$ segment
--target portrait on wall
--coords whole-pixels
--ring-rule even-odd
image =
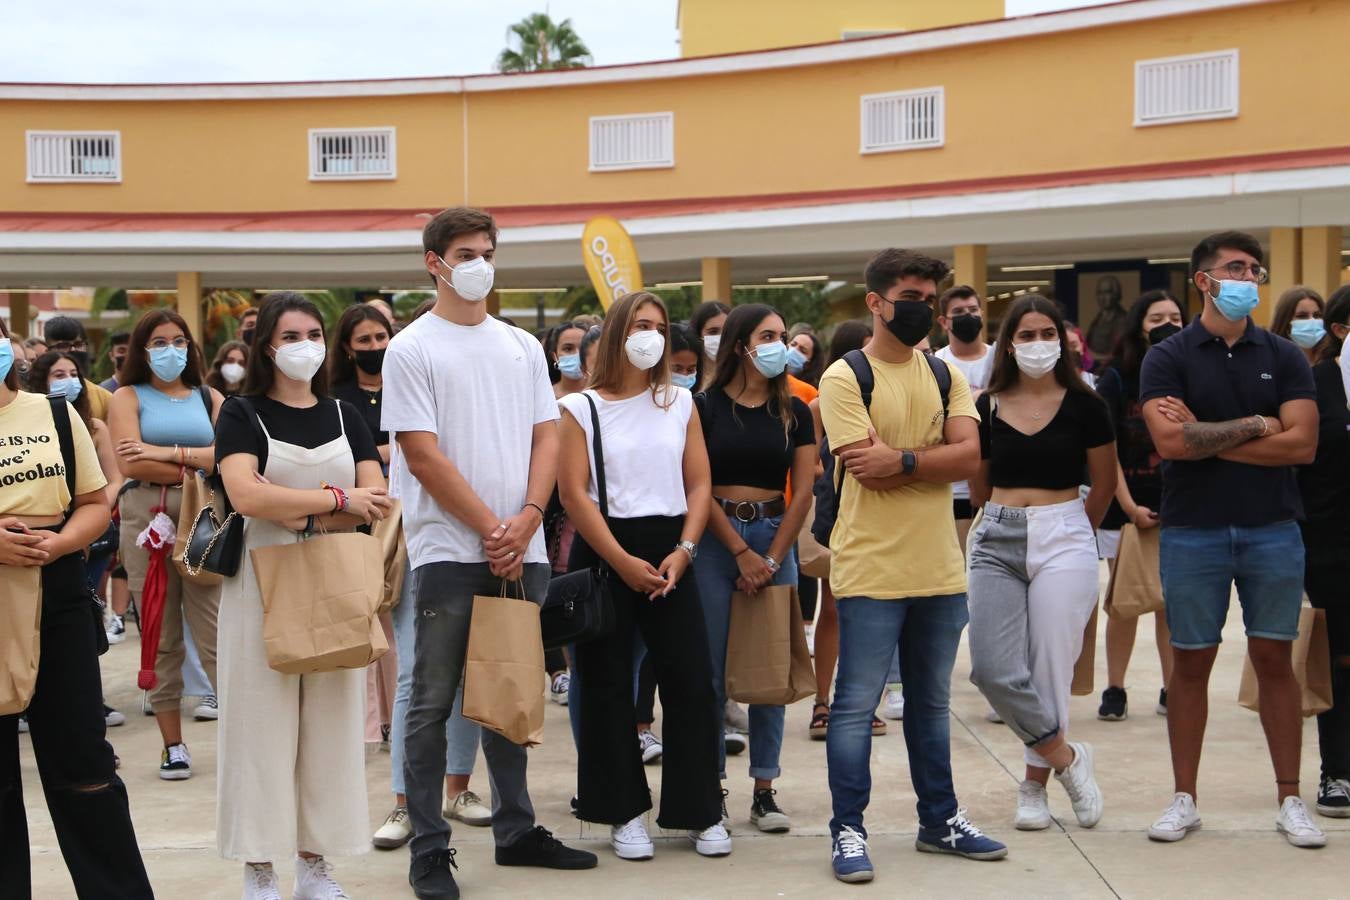
[[[1124,325],[1128,307],[1140,293],[1140,272],[1136,270],[1114,272],[1083,272],[1078,274],[1078,325],[1083,329],[1089,349],[1095,358],[1103,360],[1109,357]]]

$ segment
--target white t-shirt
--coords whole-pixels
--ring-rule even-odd
[[[430,312],[403,329],[389,344],[383,367],[382,429],[391,432],[428,432],[436,434],[438,446],[489,509],[502,519],[516,515],[526,503],[534,425],[559,419],[543,348],[531,335],[492,318],[472,327],[453,324]],[[393,471],[403,508],[409,556],[413,568],[437,562],[480,563],[487,561],[479,533],[444,510],[401,461]],[[533,536],[524,561],[547,563],[542,529]]]
[[[994,357],[994,345],[987,345],[985,355],[980,360],[964,360],[954,356],[949,345],[936,351],[935,356],[960,370],[969,384],[973,397],[987,388],[991,377]],[[952,489],[954,499],[969,499],[970,495],[968,481],[953,482]]]
[[[603,399],[593,390],[572,394],[558,400],[558,404],[579,423],[585,432],[591,473],[588,496],[598,503],[591,413],[584,393],[596,402],[605,467],[608,506],[611,519],[629,519],[650,516],[683,516],[688,510],[682,467],[688,425],[693,405],[691,392],[683,388],[672,387],[673,395],[658,394],[655,400],[649,390],[628,399],[613,401]],[[671,404],[663,409],[656,400]]]

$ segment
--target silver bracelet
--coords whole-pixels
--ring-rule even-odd
[[[782,565],[771,556],[766,555],[764,558],[766,564],[772,573],[777,574]]]

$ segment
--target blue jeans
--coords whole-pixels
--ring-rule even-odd
[[[961,634],[969,619],[965,593],[903,600],[879,600],[863,597],[840,598],[837,602],[839,626],[839,656],[837,680],[827,736],[828,776],[834,814],[829,826],[834,837],[847,825],[861,831],[871,789],[870,754],[872,740],[871,721],[894,651],[899,648],[905,710],[903,729],[920,826],[938,827],[958,811],[951,772],[949,707],[951,675]]]
[[[392,612],[398,668],[390,732],[391,786],[393,794],[404,794],[404,739],[407,712],[411,695],[414,649],[415,605],[412,588],[414,580],[410,566],[405,572],[399,603]],[[462,717],[462,683],[457,692],[452,713],[446,724],[447,755],[445,773],[449,775],[472,775],[480,737],[480,726]]]
[[[700,543],[698,556],[694,566],[708,637],[719,721],[726,702],[726,662],[731,605],[740,571],[732,554],[708,529]],[[784,733],[785,710],[783,706],[749,705],[749,774],[752,778],[771,780],[781,775],[779,762]],[[766,555],[783,519],[777,517],[744,523],[727,516],[733,528],[756,554]],[[796,585],[799,580],[795,554],[788,553],[773,581],[775,585]],[[722,732],[719,727],[718,738],[720,778],[726,779],[726,752]]]

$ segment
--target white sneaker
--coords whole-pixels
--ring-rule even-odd
[[[350,900],[349,896],[341,887],[332,876],[332,867],[322,856],[309,859],[297,856],[295,884],[292,896],[294,900]]]
[[[124,641],[126,636],[125,631],[125,626],[122,617],[114,614],[109,617],[108,625],[105,630],[108,641],[110,645],[120,643]]]
[[[459,792],[454,798],[446,798],[446,804],[443,808],[443,816],[448,819],[453,819],[471,826],[486,826],[492,823],[492,814],[490,809],[475,792],[468,790]]]
[[[198,721],[213,721],[219,718],[218,702],[215,695],[208,695],[201,698],[199,703],[195,708],[193,712],[194,719]]]
[[[1015,829],[1026,831],[1037,831],[1046,829],[1051,825],[1052,819],[1048,804],[1047,788],[1034,780],[1024,780],[1019,784],[1017,808],[1015,818]]]
[[[375,833],[372,839],[372,845],[378,849],[396,849],[403,846],[411,839],[412,831],[408,810],[405,806],[398,806],[393,809],[379,829]]]
[[[1083,828],[1092,828],[1098,823],[1102,815],[1104,803],[1100,789],[1096,781],[1093,763],[1093,749],[1090,744],[1070,741],[1069,746],[1074,752],[1074,760],[1064,771],[1055,775],[1068,794],[1078,822]]]
[[[244,868],[244,884],[242,896],[242,900],[281,900],[280,896],[278,879],[271,864],[246,864]]]
[[[815,654],[814,642],[816,626],[813,624],[806,624],[804,627],[805,637],[809,655],[814,658]]]
[[[638,733],[638,742],[644,764],[648,764],[661,759],[663,752],[663,746],[661,742],[651,730],[647,730]]]
[[[724,710],[724,723],[727,729],[743,733],[749,733],[748,711],[732,700],[727,699]]]
[[[748,739],[745,734],[733,730],[729,728],[724,732],[724,744],[726,755],[738,755],[744,752],[748,747]]]
[[[701,855],[711,857],[717,857],[729,855],[732,851],[732,843],[731,838],[723,824],[718,823],[700,832],[692,830],[688,832],[688,837],[694,844],[697,852]]]
[[[1310,813],[1304,802],[1298,796],[1289,796],[1283,803],[1276,821],[1276,829],[1285,835],[1289,843],[1296,847],[1307,848],[1319,848],[1326,845],[1326,835],[1314,824]]]
[[[1201,827],[1201,821],[1195,801],[1189,793],[1179,792],[1174,795],[1171,805],[1164,813],[1148,830],[1148,837],[1153,840],[1164,842],[1176,842],[1186,837],[1188,833]]]
[[[990,705],[985,714],[986,721],[996,724],[1004,724],[1004,720],[998,712]]]
[[[901,687],[887,689],[882,708],[882,717],[893,720],[902,720],[904,712],[904,697]]]
[[[611,826],[611,844],[615,853],[619,858],[627,860],[648,860],[654,857],[654,846],[643,822],[642,817],[638,816],[621,826]]]
[[[570,674],[565,671],[556,674],[553,678],[550,685],[550,699],[557,704],[564,706],[568,705],[570,682]]]

